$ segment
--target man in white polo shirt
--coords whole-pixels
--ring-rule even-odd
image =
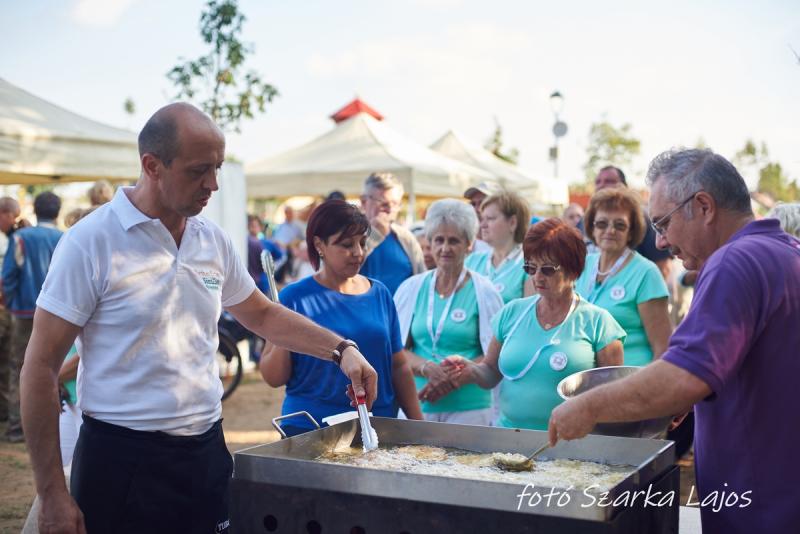
[[[142,173],[136,187],[119,189],[113,200],[82,220],[65,235],[56,251],[39,299],[22,375],[22,416],[42,507],[39,519],[40,532],[199,532],[228,532],[228,486],[233,466],[221,430],[221,385],[215,360],[218,317],[224,307],[253,332],[291,350],[335,361],[370,404],[376,395],[376,373],[353,344],[268,299],[257,289],[227,235],[212,222],[197,216],[217,189],[217,172],[224,160],[225,136],[207,116],[188,104],[173,104],[157,111],[138,136]],[[75,339],[82,362],[77,387],[84,421],[73,459],[70,497],[62,470],[58,438],[58,368]]]

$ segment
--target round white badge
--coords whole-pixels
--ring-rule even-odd
[[[496,283],[494,286],[496,290],[500,293],[501,293],[504,291],[505,287],[506,286],[502,283]]]
[[[550,360],[550,365],[552,369],[556,371],[560,371],[564,369],[568,363],[568,359],[567,355],[563,352],[556,352],[551,355]]]
[[[451,320],[457,323],[463,322],[466,318],[466,310],[458,308],[453,310],[450,315]]]
[[[624,298],[626,293],[623,286],[618,285],[613,287],[610,292],[611,298],[615,300],[620,300]]]

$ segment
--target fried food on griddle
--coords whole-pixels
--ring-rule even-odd
[[[448,455],[446,450],[440,447],[421,445],[411,445],[407,446],[401,446],[396,449],[398,453],[404,454],[415,457],[416,459],[424,461],[443,461],[447,459]]]

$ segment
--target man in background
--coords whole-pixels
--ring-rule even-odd
[[[61,206],[61,199],[52,192],[43,192],[34,199],[34,211],[37,218],[37,226],[19,229],[14,232],[9,240],[8,248],[3,260],[2,279],[5,304],[12,317],[12,340],[9,358],[8,403],[8,426],[6,432],[6,439],[13,443],[25,441],[20,416],[19,380],[25,353],[31,334],[36,303],[48,270],[53,252],[62,234],[55,225]]]
[[[366,259],[360,270],[362,275],[379,280],[384,283],[393,295],[401,283],[412,275],[426,271],[421,246],[410,231],[395,222],[399,211],[404,191],[401,183],[391,173],[374,173],[366,179],[361,200],[363,210],[371,226],[366,245]]]
[[[2,291],[2,280],[0,280],[0,422],[8,421],[9,378],[10,374],[10,357],[12,325],[11,317],[5,306]],[[20,215],[20,208],[18,202],[10,197],[1,197],[0,202],[0,266],[2,266],[10,236],[16,228],[16,222]]]

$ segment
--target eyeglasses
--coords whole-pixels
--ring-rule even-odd
[[[553,276],[562,267],[555,265],[544,265],[538,266],[534,263],[525,262],[523,265],[523,269],[528,275],[532,276],[536,274],[539,269],[542,274],[548,277]]]
[[[675,213],[693,199],[701,191],[697,191],[680,203],[665,215],[656,220],[651,221],[651,225],[653,229],[659,236],[664,237],[673,214]]]
[[[398,208],[402,202],[392,200],[388,201],[383,198],[378,198],[371,196],[367,196],[368,199],[376,203],[380,209],[385,209],[392,210]]]
[[[614,221],[612,225],[608,220],[596,220],[593,225],[597,230],[603,231],[607,230],[611,226],[615,230],[619,232],[624,232],[629,229],[629,225],[623,221]]]

